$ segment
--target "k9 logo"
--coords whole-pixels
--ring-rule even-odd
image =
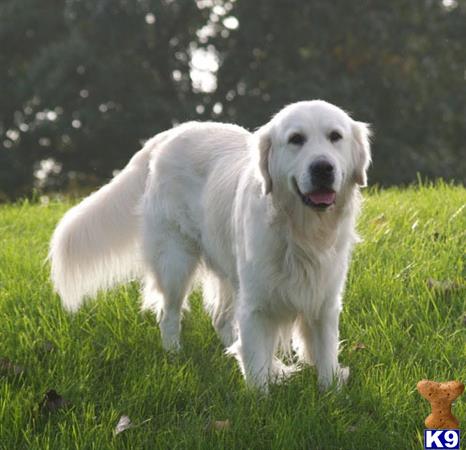
[[[460,450],[460,430],[446,430],[424,429],[424,449],[428,450],[433,449],[441,449]]]

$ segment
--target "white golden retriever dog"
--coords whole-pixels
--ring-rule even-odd
[[[58,224],[52,239],[50,253],[53,283],[67,310],[76,311],[86,296],[94,296],[99,290],[136,277],[144,279],[144,307],[157,312],[164,349],[177,350],[180,345],[181,312],[196,275],[201,275],[205,305],[212,317],[214,326],[223,342],[237,358],[248,385],[266,389],[269,382],[288,373],[288,368],[276,356],[280,343],[289,345],[291,337],[298,354],[303,360],[316,366],[319,385],[323,388],[346,381],[349,371],[338,364],[339,318],[351,250],[356,239],[355,222],[360,204],[359,186],[366,185],[366,171],[370,161],[369,131],[367,125],[353,120],[339,108],[323,101],[304,101],[287,106],[254,134],[232,124],[190,122],[155,136],[144,147],[112,181],[71,209]]]

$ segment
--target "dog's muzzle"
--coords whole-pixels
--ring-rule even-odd
[[[307,192],[302,192],[299,188],[297,181],[294,178],[294,183],[296,191],[305,205],[321,210],[325,210],[334,204],[336,199],[336,193],[333,187],[335,180],[335,168],[333,164],[326,159],[320,158],[314,161],[313,161],[309,168],[310,177],[312,185],[312,189]]]
[[[315,188],[309,192],[304,193],[300,190],[295,178],[293,178],[293,183],[296,191],[298,195],[306,206],[321,210],[325,210],[334,204],[336,199],[336,192],[332,189],[324,187]]]

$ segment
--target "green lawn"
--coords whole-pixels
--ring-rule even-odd
[[[161,348],[160,335],[153,316],[139,313],[138,286],[130,285],[102,295],[101,301],[88,304],[75,317],[64,313],[49,281],[49,268],[44,262],[52,229],[70,204],[33,205],[26,203],[0,207],[0,356],[12,362],[0,361],[0,449],[105,449],[112,448],[151,449],[199,448],[260,449],[422,449],[423,421],[430,407],[416,391],[416,382],[423,378],[466,381],[466,299],[464,254],[466,238],[466,189],[439,184],[434,187],[424,186],[403,190],[374,191],[367,195],[358,229],[364,241],[356,248],[347,287],[341,326],[341,362],[351,367],[351,382],[339,392],[318,393],[314,369],[307,368],[282,385],[273,387],[268,397],[246,390],[235,361],[223,355],[223,350],[200,304],[200,294],[192,295],[192,309],[183,320],[183,351],[177,356],[166,355]],[[38,407],[48,389],[56,389],[72,406],[47,414]],[[466,393],[457,401],[453,412],[462,421],[463,438],[466,442]],[[114,436],[113,431],[121,415],[128,415],[136,427]],[[230,428],[218,431],[209,426],[212,421],[229,419]]]

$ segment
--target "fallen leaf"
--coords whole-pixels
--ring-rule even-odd
[[[356,342],[358,343],[354,343],[351,348],[351,351],[356,351],[366,349],[366,348],[365,344],[361,342]]]
[[[51,413],[55,412],[60,409],[64,409],[70,406],[72,404],[66,400],[59,394],[53,389],[49,389],[46,393],[43,399],[40,404],[39,408],[42,413]]]
[[[18,376],[24,373],[24,368],[14,363],[7,358],[0,358],[0,374]]]
[[[458,290],[464,287],[462,284],[451,280],[438,280],[431,278],[427,279],[427,284],[430,289],[439,291],[444,292],[450,292],[456,290]]]
[[[128,429],[133,427],[131,421],[128,416],[124,415],[122,415],[119,420],[119,421],[114,430],[114,434],[115,436],[119,434]]]
[[[383,224],[387,221],[386,217],[384,213],[382,213],[373,219],[372,220],[373,223],[378,225]]]
[[[356,431],[359,428],[355,425],[350,425],[347,430],[347,431],[351,433]]]
[[[211,425],[211,428],[218,431],[226,430],[230,429],[231,426],[229,418],[225,420],[221,420],[213,421]]]
[[[437,241],[446,239],[445,238],[445,235],[437,231],[435,231],[432,235],[433,240]]]

